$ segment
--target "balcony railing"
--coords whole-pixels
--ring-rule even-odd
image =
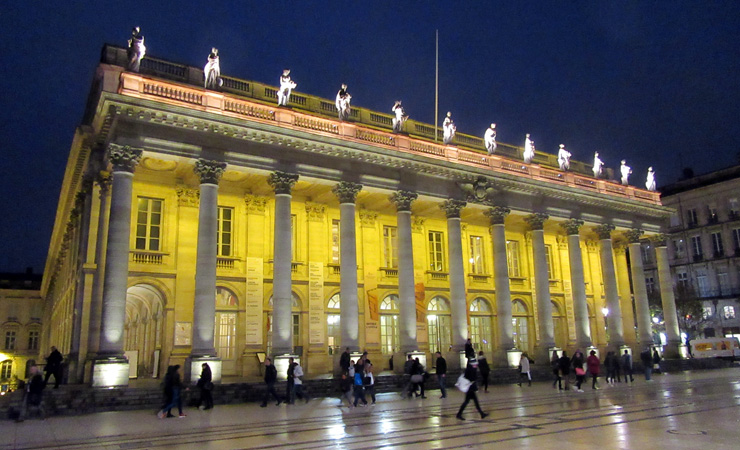
[[[398,276],[398,268],[382,268],[380,270],[383,272],[383,276],[389,278],[397,278]]]
[[[130,253],[131,257],[130,261],[135,264],[159,265],[163,264],[165,255],[166,254],[162,253],[143,251],[131,251]]]
[[[736,297],[740,296],[740,288],[736,287],[725,287],[727,288],[704,289],[699,289],[697,292],[697,297],[704,299],[724,299],[729,298]]]
[[[430,281],[447,281],[448,277],[448,272],[428,271],[427,272]]]
[[[217,257],[217,268],[220,269],[233,269],[235,268],[235,264],[236,258],[230,257]]]

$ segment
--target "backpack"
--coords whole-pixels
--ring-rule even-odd
[[[363,378],[361,374],[362,373],[355,373],[354,380],[354,385],[361,386],[363,385]]]

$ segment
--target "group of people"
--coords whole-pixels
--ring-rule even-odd
[[[601,369],[601,360],[592,349],[586,359],[580,349],[576,351],[571,359],[564,350],[560,356],[557,351],[553,351],[550,363],[554,375],[553,388],[565,391],[570,389],[572,380],[571,373],[575,376],[575,383],[572,389],[578,392],[584,392],[582,387],[587,375],[591,376],[592,381],[591,385],[594,390],[600,389],[598,382]],[[626,384],[634,381],[632,354],[627,350],[621,356],[613,351],[608,351],[603,363],[606,373],[605,380],[608,385],[614,386],[616,382],[622,382],[622,374]],[[656,349],[651,352],[649,348],[640,353],[640,358],[643,365],[646,381],[650,381],[653,368],[659,368],[661,358]]]
[[[291,404],[295,404],[295,398],[303,400],[307,404],[309,400],[308,393],[304,391],[304,386],[303,381],[304,373],[301,365],[291,356],[288,361],[288,367],[286,373],[286,381],[287,379],[285,398],[283,399],[278,395],[275,386],[278,376],[277,369],[273,363],[272,359],[268,357],[264,361],[265,368],[264,379],[266,389],[261,406],[266,408],[271,396],[276,400],[276,407],[282,403]]]
[[[375,389],[375,379],[373,366],[371,362],[367,357],[367,351],[363,352],[356,362],[351,359],[350,349],[347,347],[340,357],[339,365],[341,373],[339,382],[340,398],[340,407],[343,403],[343,399],[346,398],[349,407],[368,406],[367,396],[369,396],[373,406],[376,402]]]
[[[63,377],[64,367],[64,357],[55,346],[52,346],[49,354],[46,358],[46,363],[43,370],[45,376],[37,365],[33,364],[29,367],[29,376],[26,382],[21,382],[19,388],[23,388],[23,397],[17,421],[24,421],[31,409],[36,409],[40,418],[45,418],[45,411],[43,399],[43,393],[52,375],[54,378],[54,389],[58,389]]]

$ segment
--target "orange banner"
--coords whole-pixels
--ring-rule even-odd
[[[426,312],[425,291],[425,287],[423,283],[416,283],[415,288],[416,317],[417,323],[426,323]]]
[[[379,321],[378,299],[376,289],[372,289],[367,292],[367,296],[369,315],[371,320],[375,321]]]

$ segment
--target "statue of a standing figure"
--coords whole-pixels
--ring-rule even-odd
[[[646,181],[646,189],[650,191],[656,191],[656,187],[655,172],[654,173],[653,168],[652,166],[648,168],[648,169]]]
[[[396,117],[392,120],[393,128],[393,133],[400,133],[403,125],[409,116],[405,112],[405,110],[402,105],[402,102],[399,100],[395,102],[395,103],[392,109]]]
[[[603,168],[604,164],[600,158],[599,157],[599,153],[595,151],[594,157],[594,161],[592,169],[595,178],[601,178],[601,177],[603,173]]]
[[[335,103],[338,111],[339,120],[346,121],[349,117],[351,109],[350,100],[351,102],[351,96],[347,90],[347,84],[342,84],[340,89],[337,94]]]
[[[287,106],[292,90],[298,85],[290,79],[290,69],[285,69],[280,77],[280,87],[277,93],[278,103],[279,106]]]
[[[451,117],[451,112],[447,112],[447,114],[443,122],[443,140],[444,144],[450,144],[454,138],[456,131],[456,127]]]
[[[621,174],[621,184],[627,186],[629,183],[628,179],[631,174],[632,172],[632,168],[626,165],[626,160],[621,160],[620,172]]]
[[[535,148],[534,141],[530,139],[530,135],[528,132],[525,137],[525,143],[523,157],[525,163],[531,163],[535,155]]]
[[[134,27],[132,31],[132,35],[128,42],[128,47],[127,51],[128,63],[127,70],[138,73],[140,69],[140,63],[146,53],[146,48],[144,44],[144,37],[140,31],[140,27]]]
[[[213,47],[208,57],[208,60],[204,68],[205,88],[209,89],[213,89],[222,85],[222,80],[220,76],[220,65],[218,53],[218,49]]]
[[[569,170],[570,166],[569,159],[570,161],[571,153],[566,150],[564,144],[560,144],[557,159],[561,170],[565,171]]]
[[[496,138],[497,135],[496,130],[496,124],[492,123],[490,127],[485,131],[484,136],[484,143],[489,155],[494,153],[497,147]]]

